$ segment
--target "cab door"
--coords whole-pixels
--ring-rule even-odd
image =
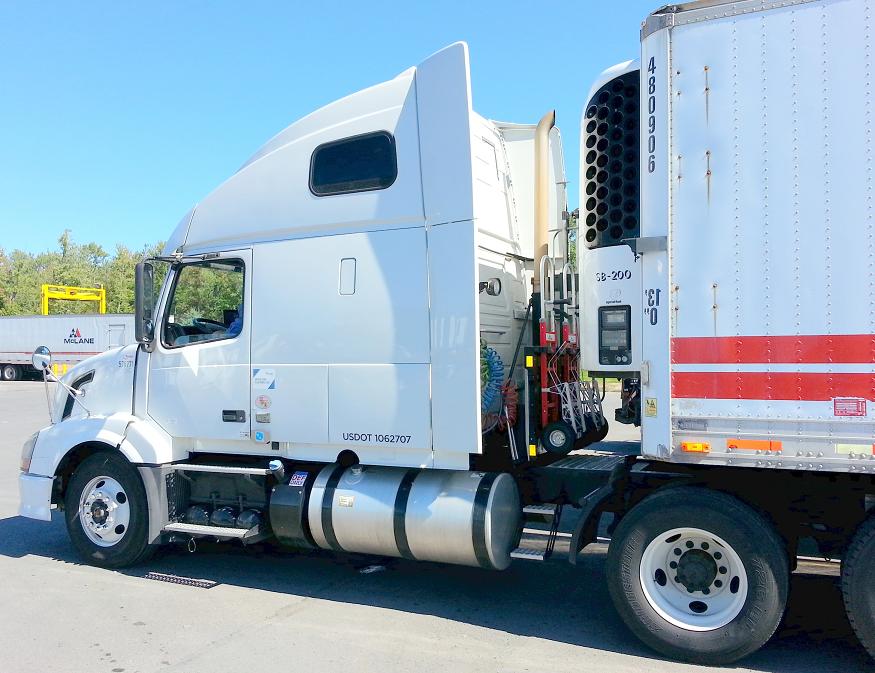
[[[171,272],[169,290],[163,300],[156,327],[155,345],[150,357],[148,393],[148,414],[174,438],[192,438],[195,451],[243,451],[254,448],[249,439],[249,406],[250,322],[251,249],[226,252],[206,259],[179,264]]]

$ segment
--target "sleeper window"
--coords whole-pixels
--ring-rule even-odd
[[[325,196],[373,190],[385,189],[394,183],[397,176],[397,161],[394,137],[386,131],[379,131],[324,144],[316,148],[312,155],[310,175],[310,190],[317,196]]]

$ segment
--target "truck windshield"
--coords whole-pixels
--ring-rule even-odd
[[[175,347],[237,337],[242,330],[244,310],[244,266],[241,260],[222,260],[187,264],[177,271],[171,296],[162,326],[162,341],[165,347]]]

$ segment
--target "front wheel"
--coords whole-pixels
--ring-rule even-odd
[[[105,567],[125,567],[141,562],[150,555],[152,548],[147,542],[148,526],[148,509],[145,489],[136,468],[118,453],[100,452],[85,459],[76,470],[66,489],[65,510],[68,532],[75,549],[86,562]]]
[[[701,488],[679,487],[657,492],[633,508],[620,522],[612,538],[607,559],[607,580],[613,602],[627,626],[646,644],[668,657],[700,664],[717,665],[731,663],[759,649],[773,635],[783,615],[788,595],[789,569],[785,549],[773,527],[749,507],[729,495]]]
[[[0,370],[0,375],[4,381],[17,381],[20,377],[20,372],[19,368],[15,365],[11,364],[4,364]]]

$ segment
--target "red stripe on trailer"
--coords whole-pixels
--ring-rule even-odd
[[[742,372],[673,372],[672,377],[672,398],[703,399],[783,400],[788,401],[829,401],[839,397],[875,400],[875,373]]]
[[[672,339],[672,362],[676,364],[744,364],[767,363],[809,364],[850,363],[875,363],[875,334],[860,334],[856,335],[806,335],[772,336],[706,337],[680,337]]]

